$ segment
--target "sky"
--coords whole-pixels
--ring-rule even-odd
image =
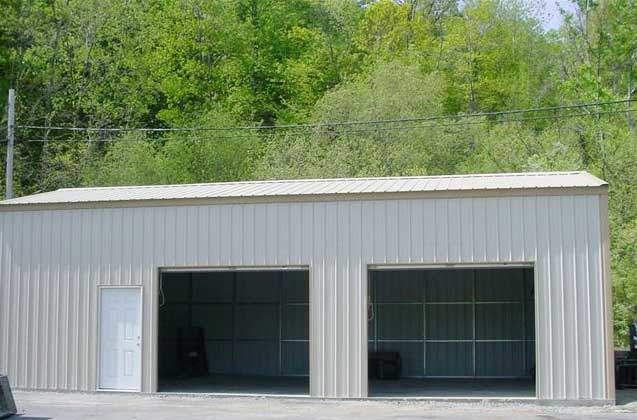
[[[575,7],[571,0],[545,0],[542,2],[538,1],[538,4],[544,3],[544,11],[539,16],[543,23],[544,30],[558,29],[562,21],[562,17],[559,11],[560,7],[569,11],[574,11]]]
[[[560,12],[560,8],[573,13],[576,9],[573,0],[525,0],[526,4],[530,5],[530,9],[540,21],[545,31],[559,28],[563,20]],[[462,9],[464,1],[460,0],[457,5]]]

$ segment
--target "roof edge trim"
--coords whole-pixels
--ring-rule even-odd
[[[115,208],[145,207],[188,206],[234,204],[257,204],[280,203],[311,202],[366,201],[447,198],[479,198],[551,196],[568,195],[608,195],[608,183],[597,186],[577,186],[534,188],[491,189],[477,190],[445,190],[400,192],[387,192],[327,194],[285,195],[234,197],[171,198],[167,199],[124,200],[51,203],[13,203],[0,204],[0,213],[25,210],[61,210]]]

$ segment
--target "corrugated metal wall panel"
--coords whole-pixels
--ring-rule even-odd
[[[612,393],[607,382],[608,350],[606,339],[604,267],[600,202],[605,196],[585,196],[445,198],[404,200],[206,205],[202,206],[24,211],[0,213],[0,371],[6,371],[17,388],[95,390],[97,383],[97,303],[98,285],[142,285],[144,289],[143,344],[143,391],[153,391],[156,386],[156,297],[158,268],[179,266],[302,265],[310,266],[311,395],[333,397],[361,397],[367,395],[367,273],[367,264],[535,262],[538,392],[540,399],[607,399]]]
[[[588,203],[589,243],[588,261],[591,280],[588,284],[590,288],[590,301],[589,306],[591,321],[591,331],[598,331],[598,335],[591,335],[592,340],[591,345],[592,364],[590,373],[593,389],[592,395],[594,399],[598,395],[606,395],[610,392],[606,388],[606,381],[598,379],[604,374],[605,368],[604,364],[605,360],[601,356],[605,351],[605,341],[598,338],[605,335],[601,332],[604,330],[603,297],[603,284],[599,280],[602,276],[602,249],[595,244],[601,243],[600,232],[599,203],[598,199]]]

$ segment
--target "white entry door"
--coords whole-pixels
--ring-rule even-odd
[[[102,288],[100,296],[101,301],[100,328],[101,333],[100,342],[100,389],[125,390],[140,390],[141,360],[141,318],[140,298],[141,288]]]

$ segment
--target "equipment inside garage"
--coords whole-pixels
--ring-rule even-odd
[[[535,397],[534,283],[533,268],[495,268],[393,269],[371,270],[369,276],[370,303],[368,308],[369,396],[482,397]]]
[[[309,301],[308,272],[300,270],[266,270],[262,271],[229,270],[225,271],[162,272],[159,297],[159,365],[159,392],[189,392],[296,395],[309,393]]]

